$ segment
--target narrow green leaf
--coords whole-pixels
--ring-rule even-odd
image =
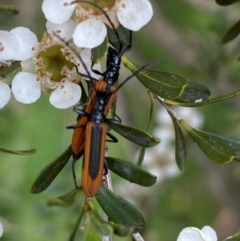
[[[110,157],[106,157],[107,165],[109,169],[118,175],[127,180],[133,183],[135,183],[144,186],[151,186],[156,183],[157,177],[139,167],[132,163],[124,160]]]
[[[213,134],[210,134],[213,136],[219,139],[225,143],[230,147],[237,153],[237,157],[233,160],[240,161],[240,141],[236,140],[221,136]]]
[[[132,40],[132,32],[128,29],[125,28],[120,24],[118,28],[114,30],[107,25],[108,34],[108,38],[110,43],[114,48],[118,50],[118,51],[123,50],[131,44]],[[120,45],[121,43],[122,45],[122,46]],[[119,37],[120,39],[117,38]],[[118,34],[118,36],[116,35]],[[120,48],[121,46],[121,50]],[[117,34],[116,33],[117,31]]]
[[[136,74],[136,78],[147,88],[155,94],[165,99],[175,99],[179,97],[180,97],[183,92],[185,87],[188,83],[188,81],[182,77],[176,74],[158,71],[145,69]],[[140,69],[141,67],[133,63],[123,56],[122,61],[125,66],[132,72],[134,73]]]
[[[21,70],[21,62],[19,61],[15,61],[11,63],[10,66],[4,66],[0,67],[0,79],[2,79],[7,78]]]
[[[200,102],[190,103],[178,102],[174,100],[165,100],[165,103],[175,106],[192,107],[197,107],[204,106],[212,104],[232,98],[240,94],[240,90],[237,90],[237,91],[230,93],[226,95],[213,98],[212,99]]]
[[[47,205],[50,206],[70,206],[74,203],[80,192],[80,189],[75,189],[70,192],[62,196],[56,197],[57,198],[53,198],[47,202]]]
[[[175,100],[177,101],[187,103],[193,103],[199,101],[204,101],[208,100],[211,93],[209,89],[205,86],[198,83],[193,82],[189,82],[185,87],[183,93]]]
[[[154,117],[154,112],[155,106],[154,97],[153,93],[149,90],[147,90],[149,99],[150,100],[150,104],[149,119],[147,128],[147,132],[149,133],[151,129],[153,123]],[[142,166],[143,163],[146,150],[146,147],[141,147],[136,164],[139,166]]]
[[[36,194],[41,192],[45,190],[52,182],[64,167],[66,165],[72,154],[72,150],[71,145],[70,145],[65,152],[54,161],[45,167],[41,172],[33,184],[31,189],[31,193]]]
[[[176,119],[172,116],[170,112],[168,112],[170,115],[173,123],[175,134],[175,156],[176,162],[180,170],[184,171],[184,167],[186,159],[186,149],[185,140],[181,129]]]
[[[4,5],[0,4],[0,14],[11,15],[15,15],[19,13],[19,11],[17,7],[10,5]]]
[[[115,223],[123,224],[125,226],[131,228],[133,228],[134,232],[138,232],[142,230],[146,224],[146,221],[144,217],[140,211],[131,203],[121,197],[116,195],[112,192],[103,184],[102,184],[98,192],[95,196],[99,204],[103,210],[109,218],[109,219]]]
[[[196,142],[199,147],[210,159],[219,164],[223,164],[227,163],[231,161],[237,157],[237,154],[232,147],[231,147],[215,135],[199,130],[193,128],[188,125],[185,121],[181,120],[180,123],[186,130],[191,138]]]
[[[222,6],[226,6],[230,5],[239,1],[240,0],[215,0],[217,4],[221,5]]]
[[[229,42],[235,38],[240,34],[240,20],[234,24],[225,34],[222,40],[222,44],[225,44]]]
[[[15,150],[6,148],[0,147],[0,152],[3,152],[11,154],[22,155],[28,155],[36,153],[36,149],[24,150]]]
[[[160,139],[156,138],[145,132],[139,129],[119,124],[112,123],[108,123],[108,126],[119,134],[121,135],[132,142],[141,146],[147,147],[151,147],[156,145],[160,143]]]
[[[223,240],[224,241],[240,241],[240,232],[235,234],[234,235]]]
[[[95,64],[100,62],[105,56],[107,52],[108,48],[108,39],[109,38],[105,37],[104,42],[100,45],[96,47],[93,49],[92,50],[93,55],[92,60],[94,64],[95,62]]]

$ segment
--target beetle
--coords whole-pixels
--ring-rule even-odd
[[[92,91],[90,95],[89,102],[82,110],[77,107],[74,107],[74,111],[78,114],[77,124],[66,128],[73,128],[74,130],[72,138],[73,164],[73,173],[75,185],[77,188],[76,178],[74,168],[74,164],[83,154],[82,181],[82,187],[86,197],[93,197],[98,190],[101,184],[104,170],[105,154],[105,144],[107,135],[110,136],[112,142],[117,142],[117,139],[112,134],[107,132],[107,122],[120,122],[117,120],[108,120],[106,117],[115,99],[116,99],[118,87],[115,85],[118,79],[121,62],[121,56],[131,49],[131,31],[130,34],[130,42],[124,49],[122,43],[119,41],[119,50],[118,50],[109,45],[107,57],[107,67],[104,73],[95,72],[102,75],[103,79],[98,81],[94,84],[91,76],[87,76],[92,82]],[[120,38],[117,32],[106,13],[101,8],[101,10],[105,15],[110,23],[118,40],[120,41]],[[85,71],[89,74],[87,70]]]

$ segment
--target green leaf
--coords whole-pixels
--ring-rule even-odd
[[[95,229],[90,227],[86,232],[85,237],[83,240],[88,241],[100,241],[102,240],[100,235]]]
[[[151,186],[156,183],[157,177],[139,167],[132,163],[127,161],[115,158],[107,157],[106,156],[107,165],[109,169],[118,175],[127,180],[133,183],[135,183],[144,186]]]
[[[240,0],[216,0],[216,3],[222,6],[226,6],[230,5],[239,1]]]
[[[124,137],[132,142],[137,144],[141,146],[147,147],[151,147],[156,145],[160,143],[160,139],[156,138],[145,132],[139,129],[119,124],[112,123],[108,123],[108,126],[115,131]]]
[[[95,63],[95,64],[100,62],[105,56],[108,50],[108,39],[106,36],[102,44],[98,46],[93,49],[92,50],[93,55],[92,58],[93,63]]]
[[[142,230],[146,224],[146,221],[144,217],[140,211],[131,203],[121,197],[116,195],[112,192],[103,184],[102,184],[98,192],[95,196],[99,204],[111,221],[121,224],[134,230],[134,232],[138,232]]]
[[[52,182],[64,167],[66,165],[72,154],[72,150],[71,145],[70,145],[65,152],[54,161],[45,167],[41,172],[33,184],[31,189],[31,193],[36,194],[41,192],[45,190]]]
[[[185,140],[181,129],[176,119],[172,116],[170,112],[168,112],[170,115],[173,123],[175,134],[175,156],[176,162],[180,170],[184,170],[184,167],[186,159],[186,149]]]
[[[237,233],[234,235],[223,240],[224,241],[240,241],[240,232],[238,233]]]
[[[225,44],[229,42],[238,36],[240,32],[240,20],[234,24],[225,34],[222,40],[222,44]]]
[[[237,91],[230,93],[226,95],[213,98],[209,100],[203,101],[202,102],[188,103],[178,102],[174,100],[165,100],[165,104],[166,103],[170,105],[176,106],[191,107],[197,107],[204,106],[212,104],[232,98],[240,94],[240,90],[237,90]]]
[[[22,62],[18,61],[15,61],[11,63],[10,66],[4,66],[0,67],[0,79],[7,78],[21,70],[21,65],[20,63]]]
[[[15,15],[19,13],[19,11],[17,7],[10,5],[4,5],[0,4],[0,14],[11,15]]]
[[[188,83],[188,81],[182,77],[176,74],[158,71],[145,69],[136,74],[136,78],[147,88],[155,94],[165,99],[175,99],[179,97],[180,97],[183,92],[185,87]],[[122,59],[123,64],[132,72],[134,73],[140,69],[141,67],[133,63],[127,59],[123,56]]]
[[[131,44],[132,40],[132,32],[128,29],[125,28],[120,24],[118,28],[114,30],[107,25],[108,37],[109,42],[115,49],[119,51],[123,50]],[[122,46],[120,45],[121,43],[122,45]],[[117,31],[117,35],[116,33]],[[120,48],[121,46],[121,50]]]
[[[221,136],[214,134],[210,134],[213,136],[219,139],[225,143],[230,147],[237,153],[237,157],[233,160],[240,161],[240,141],[236,140]]]
[[[205,86],[198,83],[193,82],[189,82],[185,87],[183,93],[175,100],[177,101],[187,103],[193,103],[196,101],[204,101],[208,100],[211,93],[209,89]]]
[[[53,198],[47,202],[47,205],[50,206],[70,206],[74,203],[80,192],[80,190],[79,189],[75,189],[70,192],[62,196],[61,196],[54,198]]]
[[[108,226],[103,226],[104,230],[103,229],[104,233],[102,232],[102,228],[98,231],[104,235],[108,235],[108,236],[112,234],[112,230],[116,235],[123,237],[128,235],[132,233],[134,229],[126,227],[125,226],[121,224],[117,224],[110,221],[108,222],[103,219],[99,214],[95,208],[93,202],[88,200],[88,204],[91,211],[90,213],[92,214],[92,219],[91,219],[95,225],[94,221],[95,222],[100,222],[100,224],[104,224]],[[97,227],[96,227],[97,229],[99,228]],[[94,218],[95,216],[95,220]],[[106,231],[105,229],[106,227]]]
[[[0,152],[3,152],[11,154],[22,155],[27,155],[36,153],[36,149],[24,150],[15,150],[6,148],[0,147]]]
[[[149,99],[150,100],[150,104],[149,119],[147,128],[147,132],[149,133],[151,129],[154,118],[154,110],[155,108],[154,97],[153,93],[149,90],[147,90]],[[139,166],[142,166],[142,162],[143,163],[146,150],[146,147],[141,147],[138,157],[136,164]]]
[[[186,130],[191,138],[196,142],[199,147],[210,159],[219,164],[224,164],[230,162],[237,157],[237,153],[227,144],[223,141],[217,136],[210,133],[195,129],[189,126],[185,121],[181,120],[180,123]]]

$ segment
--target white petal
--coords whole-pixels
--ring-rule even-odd
[[[206,240],[203,235],[201,231],[201,230],[198,229],[193,227],[186,227],[188,228],[184,228],[180,233],[177,239],[177,241],[206,241]]]
[[[0,109],[2,109],[9,101],[11,97],[11,92],[10,88],[7,84],[0,82]],[[1,226],[0,227],[0,238],[1,236]],[[0,224],[1,225],[1,222]]]
[[[71,4],[72,0],[44,0],[42,6],[42,10],[47,20],[48,20],[56,24],[60,24],[63,23],[69,19],[70,19],[71,15],[72,15],[75,8],[75,4]]]
[[[33,57],[37,50],[38,44],[37,36],[27,28],[23,27],[19,27],[12,29],[10,32],[14,34],[17,38],[19,42],[20,45],[17,53],[16,60],[22,60],[20,61],[26,60],[32,57]]]
[[[151,4],[148,0],[121,0],[118,4],[117,16],[119,21],[124,27],[133,31],[137,31],[149,22],[153,15],[153,10]]]
[[[75,44],[79,47],[86,48],[93,48],[100,45],[104,40],[107,34],[107,30],[105,24],[101,21],[94,18],[90,18],[78,24],[74,32],[73,36],[73,40]]]
[[[70,19],[65,22],[61,24],[55,24],[49,21],[47,21],[46,25],[47,31],[48,33],[55,32],[58,36],[66,41],[72,39],[73,32],[77,25],[72,19]]]
[[[52,93],[50,97],[50,103],[55,107],[61,109],[65,109],[77,104],[80,99],[81,95],[81,88],[77,84],[70,82],[66,81],[66,82],[60,84]]]
[[[204,226],[201,231],[202,231],[202,232],[206,238],[206,241],[217,241],[217,236],[215,230],[213,229],[209,226]]]
[[[21,62],[21,65],[23,72],[27,72],[35,74],[36,70],[36,66],[33,60],[33,58],[30,58],[26,60]]]
[[[41,94],[40,81],[37,81],[36,76],[36,75],[30,73],[24,72],[19,72],[14,78],[12,84],[12,91],[17,101],[18,101],[25,104],[29,104],[34,102],[38,99],[39,99]]]
[[[16,60],[15,58],[19,48],[20,48],[20,44],[18,40],[14,34],[7,31],[0,31],[0,61],[12,60]]]
[[[80,54],[80,58],[81,56],[83,63],[84,61],[85,66],[82,65],[80,61],[77,62],[80,62],[78,66],[78,72],[82,74],[86,75],[90,74],[91,77],[95,79],[98,79],[102,76],[93,72],[93,70],[95,70],[101,72],[101,67],[100,63],[92,65],[94,66],[92,67],[91,50],[89,49],[83,49]],[[87,74],[86,67],[88,71],[88,73]],[[86,78],[85,76],[85,79],[89,79],[91,78]]]
[[[1,222],[0,223],[0,237],[2,237],[3,233],[3,226]]]

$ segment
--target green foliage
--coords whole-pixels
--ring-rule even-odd
[[[151,186],[155,184],[157,179],[157,177],[130,162],[120,159],[108,157],[106,157],[107,165],[109,169],[118,175],[127,180],[133,183],[135,183],[144,186]]]
[[[53,198],[47,202],[47,205],[50,206],[55,206],[53,205],[62,206],[69,206],[73,205],[73,204],[78,196],[80,192],[80,190],[79,189],[75,189],[70,192],[64,195],[59,197]]]
[[[0,79],[3,78],[7,78],[17,73],[17,72],[21,70],[21,68],[20,61],[15,61],[11,63],[10,66],[4,66],[0,67]]]
[[[122,136],[127,139],[138,145],[146,147],[152,147],[159,144],[161,140],[155,137],[154,137],[146,132],[142,131],[142,130],[127,126],[119,124],[111,123],[109,123],[108,126]]]
[[[227,32],[222,39],[222,44],[225,44],[231,41],[237,37],[239,35],[240,31],[240,20],[234,24]]]
[[[0,148],[0,152],[3,152],[11,154],[21,155],[25,155],[34,154],[36,151],[36,149],[26,150],[15,150],[7,148],[1,147]]]
[[[129,45],[131,42],[132,38],[131,31],[125,28],[120,24],[118,28],[115,30],[114,30],[108,26],[107,26],[109,42],[113,47],[120,51],[124,51]]]
[[[110,220],[116,223],[125,225],[127,227],[132,228],[134,232],[138,232],[142,230],[146,224],[146,220],[142,214],[134,205],[123,198],[121,197],[116,195],[112,192],[103,184],[96,195],[96,198],[99,204]]]
[[[61,171],[67,163],[69,160],[72,154],[72,151],[71,144],[61,156],[60,156],[55,160],[46,166],[41,172],[33,184],[31,189],[31,193],[36,194],[41,192],[45,190],[52,182]]]
[[[240,233],[236,233],[236,234],[230,237],[227,237],[229,238],[222,240],[225,241],[239,241],[240,239]]]
[[[184,89],[187,84],[187,80],[180,76],[176,74],[159,71],[145,69],[141,71],[139,72],[141,73],[136,74],[136,76],[141,83],[147,88],[155,94],[163,98],[170,99],[175,99],[179,97],[183,93]],[[137,65],[133,63],[129,60],[124,57],[122,60],[123,64],[134,73],[139,70],[140,70],[140,66]]]
[[[14,15],[15,15],[19,13],[19,9],[17,7],[10,5],[4,5],[0,4],[0,14],[9,15],[7,16]]]
[[[185,163],[186,159],[186,147],[184,137],[180,126],[179,125],[178,121],[168,112],[170,115],[173,123],[175,134],[175,156],[176,162],[180,170],[184,170]]]
[[[180,122],[181,126],[185,128],[189,135],[196,143],[199,147],[209,158],[217,163],[222,164],[224,164],[230,162],[236,158],[237,154],[231,146],[225,142],[224,142],[216,135],[195,129],[189,126],[185,121],[181,120]]]

